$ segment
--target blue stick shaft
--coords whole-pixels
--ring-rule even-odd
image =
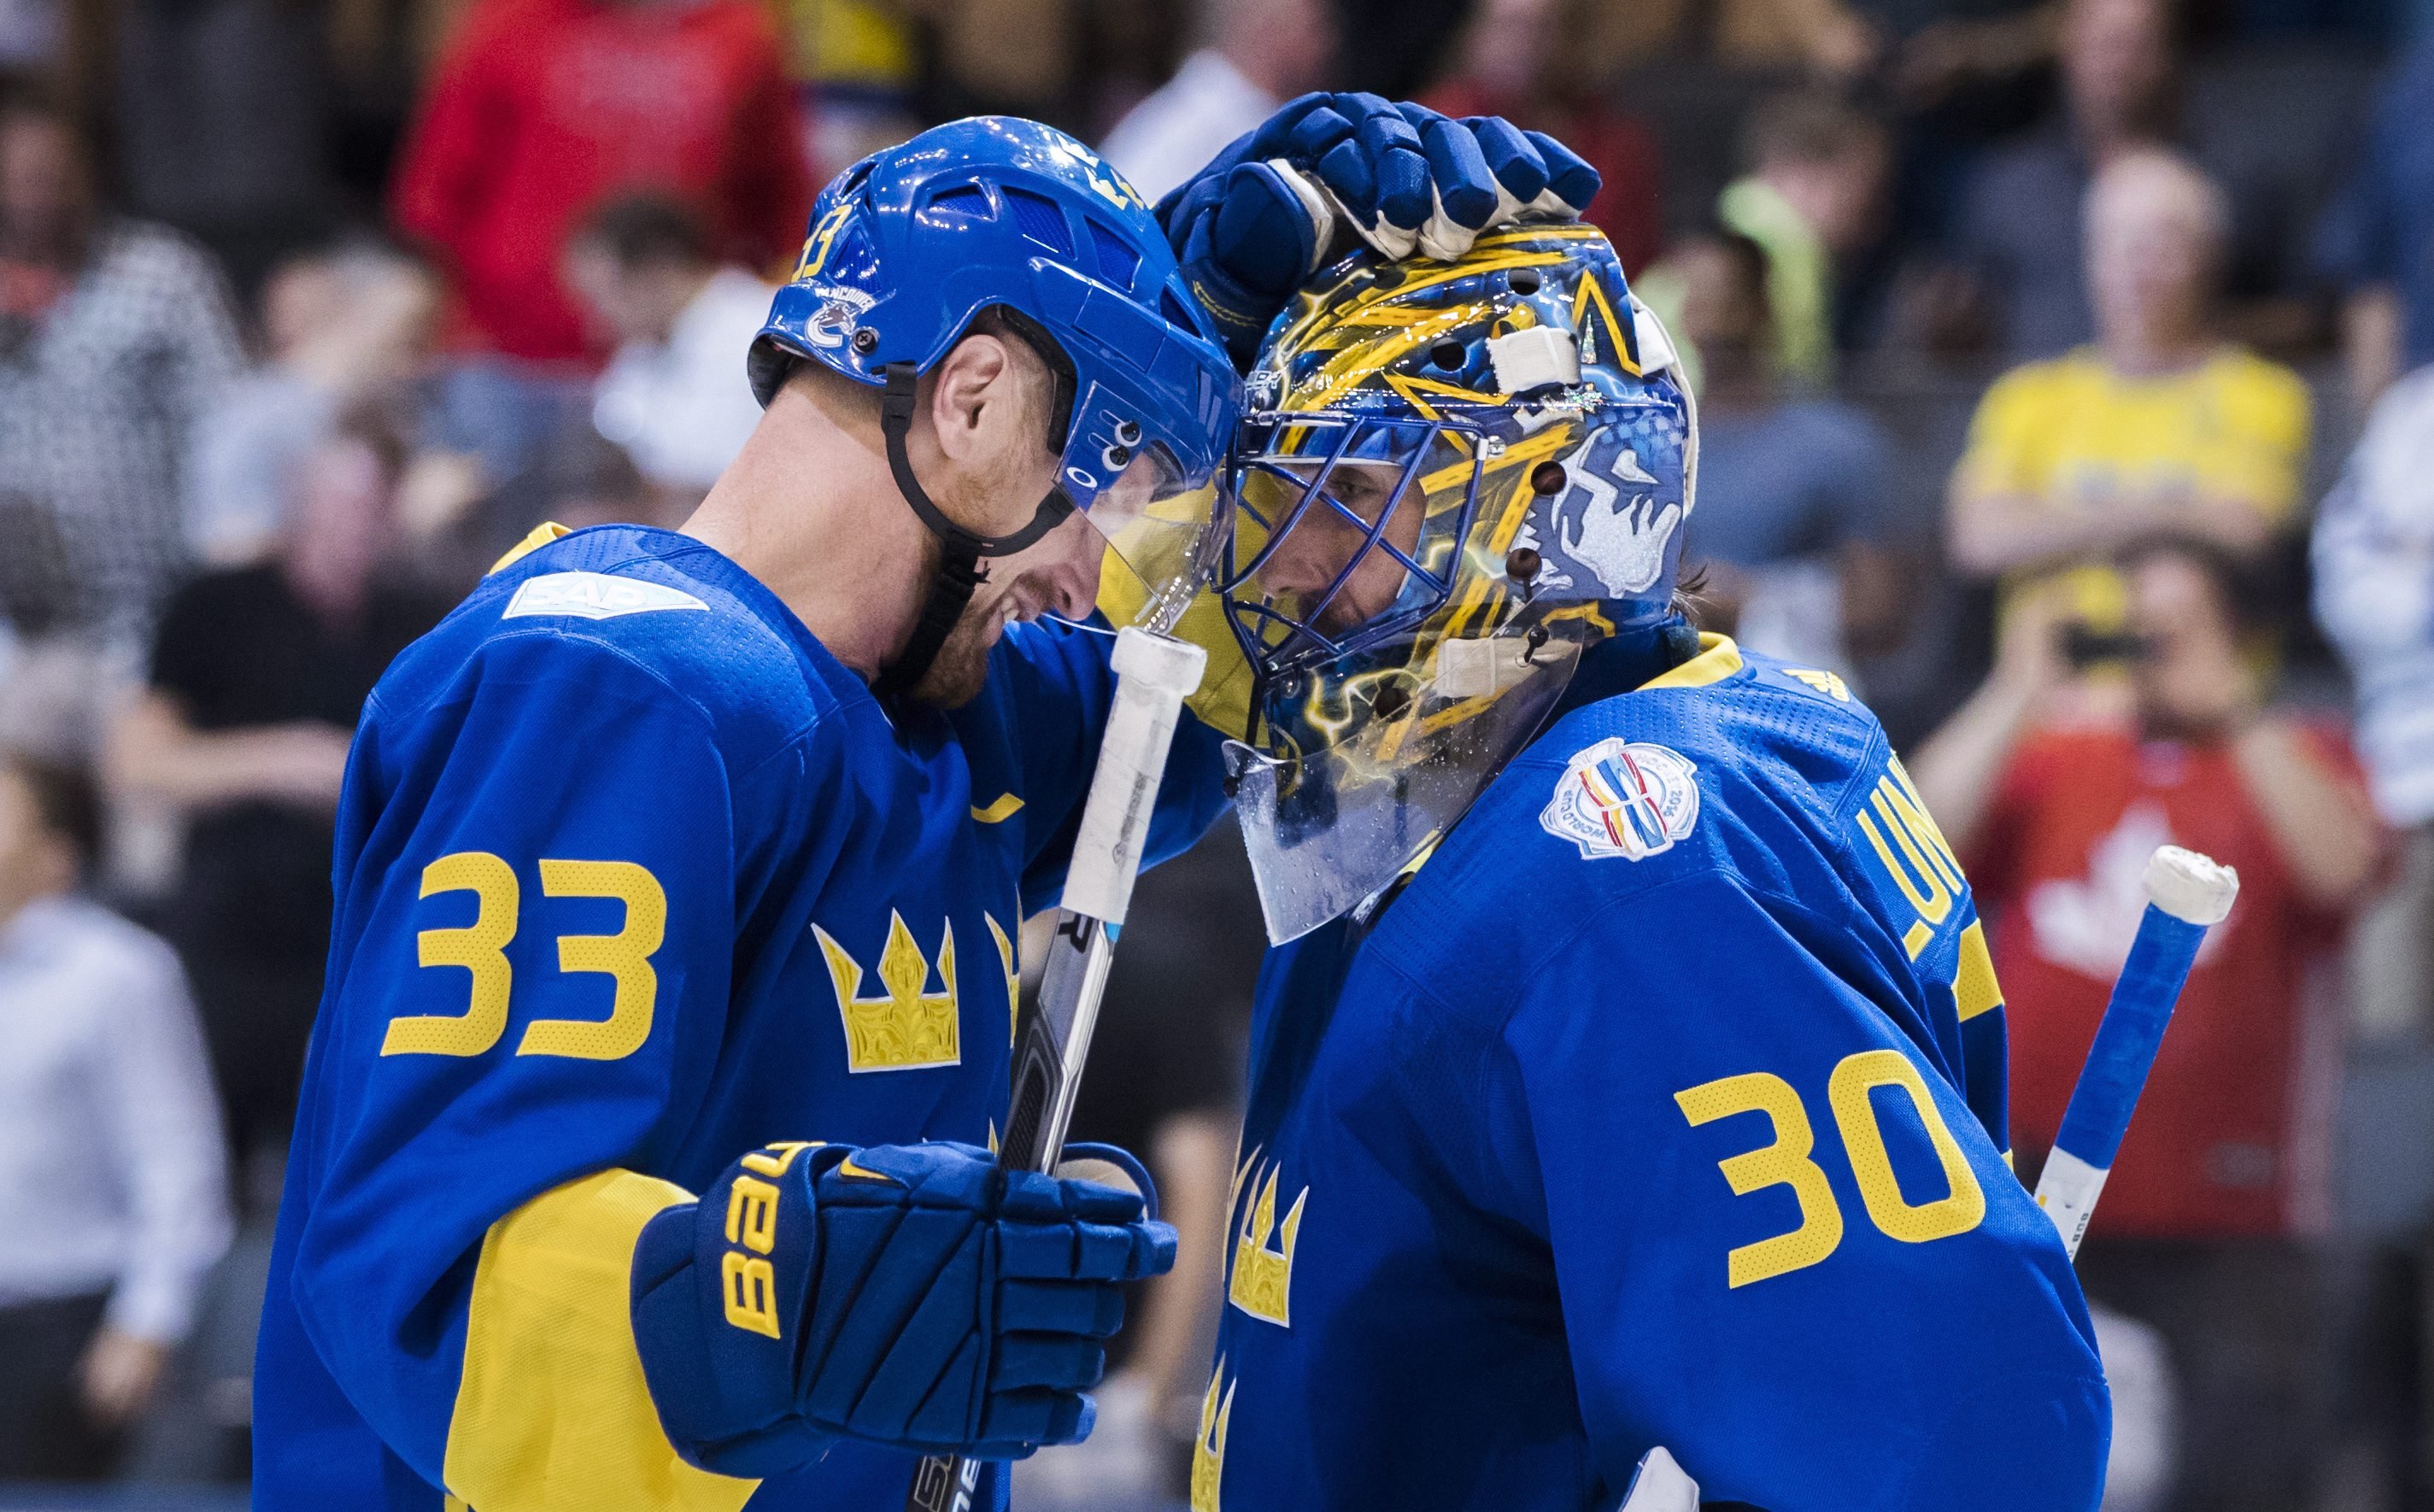
[[[2129,956],[2117,982],[2094,1042],[2057,1134],[2055,1144],[2100,1171],[2112,1166],[2174,1007],[2207,928],[2172,917],[2151,903],[2146,909]]]

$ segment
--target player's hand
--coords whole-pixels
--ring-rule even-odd
[[[686,1457],[721,1474],[763,1475],[808,1462],[831,1436],[854,1437],[914,1451],[1003,1460],[1086,1436],[1091,1421],[1087,1391],[1104,1373],[1105,1343],[1123,1320],[1122,1282],[1164,1273],[1174,1262],[1174,1230],[1145,1216],[1141,1196],[1093,1183],[1003,1170],[986,1149],[933,1142],[910,1146],[773,1146],[731,1165],[698,1201],[658,1213],[638,1241],[632,1280],[635,1335],[663,1427]]]
[[[1524,215],[1575,218],[1600,187],[1598,175],[1582,159],[1544,134],[1524,132],[1497,116],[1453,120],[1416,105],[1389,103],[1377,95],[1312,94],[1289,103],[1160,201],[1157,213],[1195,293],[1216,319],[1238,366],[1247,369],[1270,323],[1301,284],[1328,258],[1342,232],[1357,235],[1387,257],[1458,258],[1483,229]]]

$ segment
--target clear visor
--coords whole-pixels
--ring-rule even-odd
[[[1588,635],[1585,616],[1576,610],[1542,621],[1550,635],[1534,644],[1519,633],[1453,643],[1423,632],[1380,644],[1332,668],[1290,680],[1270,695],[1263,751],[1237,742],[1226,746],[1237,807],[1271,942],[1280,944],[1300,936],[1379,894],[1457,822],[1514,752],[1531,737],[1566,689]]]
[[[1064,486],[1109,548],[1102,572],[1100,601],[1119,626],[1134,624],[1160,634],[1168,632],[1206,582],[1213,565],[1218,490],[1207,479],[1193,487],[1164,446],[1155,443],[1126,455],[1120,467],[1110,467],[1116,448],[1103,448],[1097,469],[1085,469],[1068,460]],[[1096,490],[1087,496],[1076,474],[1087,475]]]

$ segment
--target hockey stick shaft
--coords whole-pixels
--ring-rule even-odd
[[[2075,1257],[2192,966],[2209,927],[2226,916],[2237,891],[2237,874],[2202,855],[2168,845],[2156,850],[2144,879],[2150,900],[2038,1181],[2034,1200],[2057,1225],[2067,1253]]]
[[[1017,1027],[1008,1117],[998,1153],[1003,1166],[1041,1172],[1054,1167],[1062,1149],[1119,932],[1126,913],[1183,701],[1199,684],[1207,655],[1196,645],[1128,627],[1119,633],[1112,659],[1117,683],[1064,888],[1063,901],[1037,1001],[1021,1012]],[[956,1456],[925,1456],[916,1469],[906,1512],[967,1512],[978,1488],[978,1465]]]

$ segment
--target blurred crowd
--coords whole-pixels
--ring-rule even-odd
[[[1082,135],[1154,198],[1298,92],[1359,87],[1552,131],[1604,177],[1589,213],[1693,361],[1704,439],[1689,547],[1703,619],[1875,706],[1976,885],[2007,1002],[2019,1171],[2032,1181],[2138,918],[2144,857],[2171,841],[2237,866],[2243,897],[2202,957],[2082,1261],[2118,1398],[2112,1508],[2400,1510],[2434,1502],[2434,8],[2428,0],[0,0],[0,1479],[244,1479],[251,1316],[327,939],[332,819],[351,727],[385,664],[542,521],[681,523],[755,423],[742,356],[827,175],[931,122],[983,111],[1025,114]],[[1037,1504],[1163,1504],[1188,1459],[1234,1212],[1233,1127],[1259,924],[1238,845],[1225,833],[1142,885],[1076,1129],[1149,1156],[1187,1257],[1128,1333],[1094,1441],[1025,1468]]]

